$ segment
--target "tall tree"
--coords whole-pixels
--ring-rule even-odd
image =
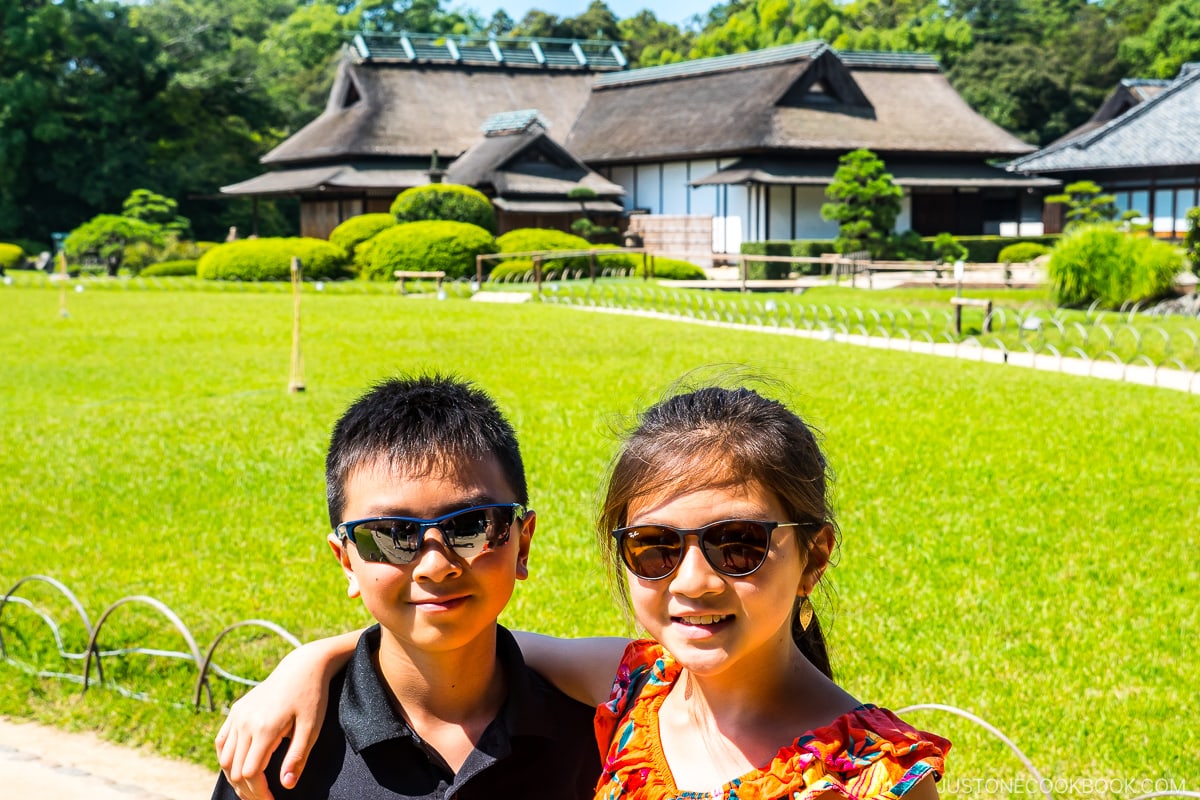
[[[50,231],[67,231],[105,206],[116,206],[135,185],[152,185],[152,151],[158,138],[157,121],[169,77],[157,60],[154,40],[129,25],[130,8],[115,3],[86,0],[28,0],[0,5],[0,235],[48,240]]]

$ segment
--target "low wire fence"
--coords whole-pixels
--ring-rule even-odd
[[[135,700],[167,702],[200,710],[206,698],[209,712],[225,708],[215,702],[214,677],[241,691],[258,681],[238,674],[215,659],[219,649],[225,657],[229,642],[248,631],[257,635],[242,641],[261,645],[264,638],[275,646],[255,649],[258,673],[264,674],[272,668],[284,650],[299,646],[300,640],[273,622],[255,619],[240,621],[224,627],[203,650],[190,629],[165,603],[146,595],[127,595],[106,606],[94,624],[76,594],[54,577],[33,574],[19,579],[0,599],[0,659],[36,676],[78,683],[83,693],[95,685]],[[1053,800],[1057,781],[1046,779],[1013,739],[985,719],[953,705],[922,703],[899,708],[897,713],[945,713],[972,723],[974,727],[1004,744],[1029,776],[1008,793],[1032,794],[1035,790],[1047,800]],[[162,670],[157,662],[183,666],[183,673],[193,675],[192,691],[184,698],[170,668]],[[1173,789],[1142,794],[1129,800],[1149,800],[1156,797],[1200,798],[1200,792]],[[148,630],[144,619],[130,626],[128,616],[135,611],[149,611],[159,624],[156,630]],[[165,631],[184,644],[184,650],[153,646],[150,640],[159,641]],[[120,671],[129,679],[135,671],[143,689],[132,689],[115,675]],[[146,691],[150,685],[165,686],[178,694]],[[112,630],[118,618],[125,625],[118,633]]]

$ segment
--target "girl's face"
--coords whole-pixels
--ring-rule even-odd
[[[687,537],[682,559],[673,573],[657,581],[642,579],[627,571],[631,600],[638,621],[681,665],[697,676],[715,676],[735,668],[745,677],[759,669],[777,669],[796,655],[790,627],[796,596],[810,594],[827,561],[832,544],[832,532],[818,533],[811,548],[801,550],[798,527],[778,527],[772,533],[766,560],[758,570],[744,577],[730,577],[715,571],[704,557],[694,536]],[[644,498],[630,504],[627,525],[659,524],[692,530],[721,520],[742,519],[792,523],[775,494],[756,482]]]

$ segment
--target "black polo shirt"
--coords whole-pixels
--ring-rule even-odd
[[[354,800],[421,798],[428,800],[457,800],[517,798],[545,798],[549,800],[591,798],[601,769],[593,731],[594,707],[571,700],[526,666],[513,636],[501,626],[497,633],[498,660],[508,681],[508,696],[497,717],[491,722],[457,774],[394,710],[372,657],[379,647],[379,625],[364,632],[347,667],[331,681],[328,707],[321,731],[295,790],[285,790],[278,783],[279,770],[288,745],[286,741],[275,751],[265,777],[275,798],[344,798]],[[237,800],[234,792],[222,774],[213,793],[213,800]]]

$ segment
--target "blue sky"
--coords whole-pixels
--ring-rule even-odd
[[[576,16],[586,10],[590,0],[464,0],[460,2],[444,2],[443,8],[467,7],[476,9],[488,19],[498,8],[502,8],[515,20],[520,20],[527,11],[535,8],[562,17]],[[684,23],[696,14],[704,14],[716,4],[719,0],[607,0],[607,5],[617,17],[622,19],[631,16],[646,8],[654,12],[659,19],[676,24]]]

